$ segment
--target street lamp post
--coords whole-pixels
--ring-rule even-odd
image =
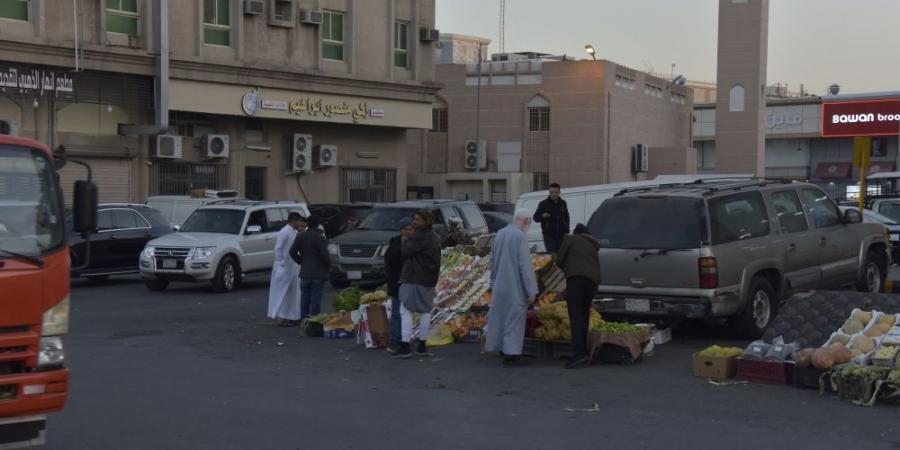
[[[594,61],[596,61],[596,52],[592,45],[588,44],[589,45],[585,45],[585,51],[591,56]]]

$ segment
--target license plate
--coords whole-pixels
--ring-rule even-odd
[[[353,280],[361,280],[362,278],[362,272],[360,271],[350,271],[347,273],[348,279]]]
[[[162,268],[165,269],[176,269],[177,267],[177,260],[173,259],[163,259],[162,262]]]
[[[632,312],[650,312],[650,303],[649,299],[637,299],[629,298],[625,300],[625,310]]]

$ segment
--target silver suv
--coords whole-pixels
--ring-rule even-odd
[[[760,336],[776,314],[782,300],[796,292],[853,285],[862,292],[880,292],[890,263],[889,240],[885,227],[874,223],[864,223],[858,210],[852,209],[842,212],[820,188],[812,184],[755,179],[751,180],[714,181],[623,191],[603,203],[588,222],[591,233],[600,240],[601,276],[597,304],[601,312],[611,316],[637,316],[645,319],[698,318],[729,318],[748,336]]]
[[[306,217],[309,213],[306,204],[297,202],[258,202],[243,200],[216,201],[194,211],[177,232],[148,242],[140,257],[140,271],[147,287],[154,292],[164,290],[172,281],[210,281],[216,292],[229,292],[236,288],[244,275],[257,272],[267,272],[272,269],[277,232],[286,225],[289,212],[297,212]]]

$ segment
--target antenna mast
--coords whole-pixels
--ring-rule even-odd
[[[499,49],[499,53],[505,53],[505,22],[506,0],[499,0],[500,9],[499,20],[499,43],[498,41]]]

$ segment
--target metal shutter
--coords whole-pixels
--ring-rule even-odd
[[[131,160],[123,158],[78,158],[91,166],[93,179],[98,188],[99,203],[126,203],[136,201],[132,197],[134,185]],[[71,206],[74,181],[87,178],[86,169],[82,166],[70,163],[59,171],[66,206]]]

